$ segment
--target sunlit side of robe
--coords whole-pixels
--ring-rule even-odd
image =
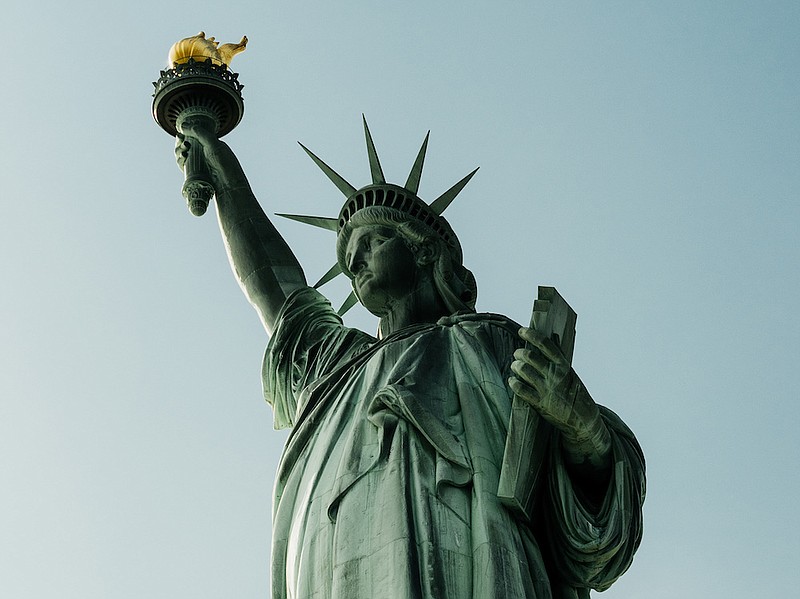
[[[561,459],[557,434],[553,436],[535,524],[519,522],[499,501],[496,495],[512,396],[507,384],[513,352],[520,344],[516,324],[499,315],[473,314],[443,318],[438,323],[410,326],[379,341],[360,331],[346,328],[325,299],[313,289],[303,289],[287,299],[265,357],[263,375],[266,399],[273,405],[276,428],[293,427],[279,466],[273,506],[273,598],[368,599],[384,598],[455,599],[498,597],[544,599],[588,596],[588,588],[604,590],[627,569],[641,538],[641,505],[644,498],[644,459],[632,434],[616,415],[602,407],[613,441],[613,466],[609,487],[594,505],[573,482]]]

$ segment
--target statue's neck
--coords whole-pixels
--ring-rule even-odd
[[[405,327],[417,324],[434,323],[442,317],[450,314],[433,285],[429,280],[417,286],[413,292],[401,299],[394,302],[386,313],[381,316],[379,328],[381,337],[385,337]]]

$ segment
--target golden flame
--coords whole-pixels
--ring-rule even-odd
[[[206,38],[203,31],[194,36],[180,40],[173,45],[169,52],[168,65],[187,63],[190,58],[196,61],[204,61],[210,58],[215,65],[225,65],[229,66],[233,56],[245,50],[248,39],[244,35],[238,44],[229,43],[220,46],[214,37]]]

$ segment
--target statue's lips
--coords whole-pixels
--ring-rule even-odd
[[[365,282],[373,278],[373,275],[369,271],[363,270],[357,274],[355,278],[355,283],[358,288],[362,287]]]

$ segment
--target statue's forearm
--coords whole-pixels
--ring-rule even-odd
[[[231,153],[218,159],[216,204],[219,224],[232,268],[239,283],[247,297],[257,310],[268,332],[272,332],[277,314],[290,293],[307,284],[302,269],[288,245],[267,217],[254,195],[237,160]]]
[[[607,471],[611,461],[611,436],[597,405],[592,398],[580,379],[573,371],[571,375],[571,382],[566,394],[573,406],[570,419],[574,422],[569,434],[562,430],[562,445],[567,462],[582,470]]]

